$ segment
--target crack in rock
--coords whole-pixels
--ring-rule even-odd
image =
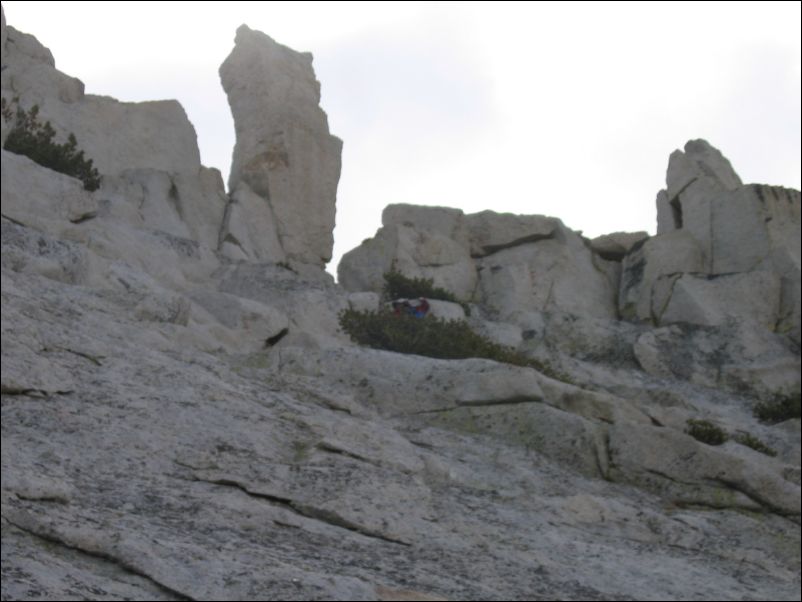
[[[209,479],[194,475],[195,480],[212,484],[236,488],[250,496],[258,499],[262,499],[287,509],[302,517],[315,520],[354,532],[364,536],[399,545],[411,546],[411,543],[385,534],[342,517],[334,511],[324,509],[309,505],[290,498],[268,493],[254,491],[241,482],[231,478]]]
[[[3,514],[2,519],[10,525],[31,536],[62,547],[85,554],[88,556],[109,562],[117,566],[126,572],[144,579],[163,590],[170,596],[180,600],[194,601],[196,599],[161,582],[142,569],[123,559],[115,556],[106,551],[90,549],[69,541],[52,529],[47,529],[40,525],[25,526]]]

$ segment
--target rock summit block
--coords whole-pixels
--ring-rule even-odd
[[[329,133],[327,116],[320,107],[320,86],[313,71],[311,54],[297,52],[277,43],[267,35],[242,25],[237,31],[234,49],[219,69],[235,122],[236,139],[229,185],[232,195],[245,184],[265,202],[261,211],[272,216],[281,245],[288,259],[323,267],[332,257],[336,193],[340,173],[342,141]]]

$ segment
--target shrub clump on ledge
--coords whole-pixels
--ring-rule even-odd
[[[395,270],[392,270],[383,274],[384,282],[383,295],[386,300],[391,300],[401,298],[409,299],[422,297],[428,299],[434,299],[461,304],[467,315],[471,315],[468,306],[448,290],[434,286],[433,279],[419,278],[410,278]]]
[[[339,319],[340,326],[358,344],[373,348],[408,354],[414,354],[443,359],[483,358],[516,365],[534,367],[528,358],[512,349],[497,344],[471,330],[465,321],[448,321],[430,316],[422,318],[406,315],[397,315],[388,311],[360,311],[349,309],[341,313]]]
[[[17,98],[9,104],[3,97],[0,108],[2,118],[13,123],[3,148],[13,153],[23,155],[43,166],[72,177],[80,179],[88,191],[96,190],[100,185],[100,175],[97,169],[93,167],[93,160],[84,158],[84,151],[77,149],[77,141],[73,133],[69,134],[67,143],[58,144],[53,141],[56,133],[48,120],[43,124],[38,121],[39,107],[35,104],[28,112],[19,107]],[[16,105],[16,112],[12,108],[12,104]]]
[[[766,401],[760,402],[754,409],[754,414],[760,421],[772,424],[782,422],[789,419],[801,417],[802,409],[802,399],[799,392],[786,395],[776,395],[772,398]]]
[[[724,430],[707,420],[698,420],[688,419],[685,432],[699,441],[712,446],[722,445],[730,438]]]
[[[767,445],[759,439],[749,433],[739,433],[732,438],[739,444],[746,446],[771,457],[777,457],[777,451]]]

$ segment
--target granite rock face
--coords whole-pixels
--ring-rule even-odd
[[[243,25],[237,31],[234,50],[220,67],[220,75],[235,120],[236,140],[229,183],[230,190],[236,195],[244,184],[262,203],[244,211],[260,220],[262,214],[270,215],[275,224],[276,235],[288,260],[322,266],[331,259],[337,184],[340,176],[342,142],[329,133],[327,117],[320,107],[320,85],[313,72],[311,54],[296,52],[275,42],[268,36]],[[250,236],[255,252],[272,253],[272,241]]]
[[[658,194],[658,236],[624,260],[619,306],[624,317],[652,321],[659,325],[684,321],[699,324],[707,324],[726,315],[739,320],[750,320],[754,317],[770,330],[787,335],[800,345],[800,192],[795,190],[759,184],[743,184],[726,158],[704,140],[689,141],[684,152],[676,151],[670,156],[665,189]],[[674,302],[666,315],[670,293],[675,290],[681,298]],[[666,246],[665,252],[650,252],[649,245]],[[748,283],[738,291],[732,282]],[[673,266],[661,266],[666,260]],[[746,290],[761,283],[756,289]]]
[[[390,205],[384,210],[381,228],[376,235],[345,255],[338,267],[339,283],[348,290],[381,290],[383,273],[395,268],[411,277],[431,278],[435,285],[449,290],[462,300],[483,305],[493,316],[515,322],[514,313],[530,311],[560,311],[614,318],[616,314],[615,291],[617,283],[612,281],[603,263],[576,233],[564,226],[559,219],[542,216],[519,216],[488,211],[466,215],[459,210],[439,207],[419,207],[407,205]]]
[[[379,235],[352,253],[340,274],[355,290],[348,293],[320,270],[326,246],[292,247],[311,236],[272,204],[276,174],[287,192],[305,186],[299,171],[283,182],[281,167],[240,177],[227,197],[218,171],[186,162],[188,145],[171,159],[142,165],[136,152],[121,152],[95,192],[86,192],[79,181],[4,150],[2,154],[1,356],[2,438],[2,599],[625,599],[800,599],[800,420],[763,423],[752,413],[756,402],[799,392],[799,348],[782,320],[792,320],[793,245],[781,227],[766,235],[768,252],[757,265],[722,240],[710,245],[684,226],[648,239],[638,233],[588,241],[555,218],[396,205],[387,208]],[[471,302],[469,316],[459,304],[431,301],[434,315],[463,321],[486,336],[529,357],[529,368],[480,359],[444,360],[358,347],[338,328],[343,309],[381,310],[381,274],[389,267],[432,278]],[[253,80],[259,93],[289,94],[298,77],[299,107],[277,108],[278,122],[296,126],[293,110],[317,114],[310,60],[242,28],[236,54],[273,73]],[[81,111],[75,81],[54,71],[52,56],[32,37],[4,28],[3,97],[26,81],[42,101]],[[759,194],[735,180],[720,155],[696,144],[684,172],[688,191],[703,175],[727,194]],[[689,419],[708,419],[731,437],[724,445],[710,446],[687,434]],[[287,161],[313,171],[314,163],[290,131]],[[709,248],[745,269],[712,274]],[[773,450],[773,457],[755,449],[755,438]],[[175,111],[176,129],[186,128],[185,118]],[[324,197],[307,196],[306,212]]]

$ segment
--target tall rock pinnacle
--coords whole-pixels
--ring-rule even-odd
[[[297,52],[277,43],[265,34],[243,25],[236,31],[235,48],[220,67],[220,76],[235,120],[236,140],[229,183],[232,199],[243,194],[246,188],[266,202],[262,210],[270,212],[283,251],[290,260],[322,266],[332,258],[336,192],[340,173],[342,141],[329,133],[327,116],[320,107],[320,86],[313,71],[311,54]]]

